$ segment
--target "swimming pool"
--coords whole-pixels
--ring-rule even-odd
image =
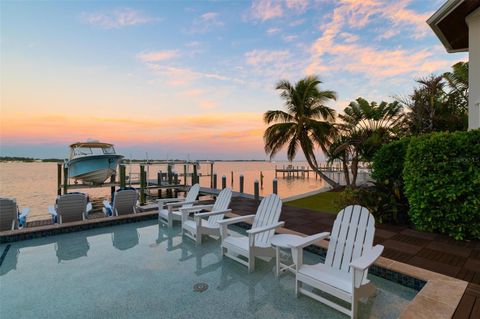
[[[228,258],[221,259],[218,241],[210,238],[205,240],[203,245],[197,246],[187,237],[182,238],[179,227],[170,230],[157,224],[154,220],[94,229],[0,245],[0,318],[48,318],[57,317],[80,318],[315,318],[347,318],[344,315],[306,296],[295,298],[293,275],[286,274],[277,279],[274,274],[274,261],[266,262],[259,260],[254,273],[248,274],[247,268]],[[359,318],[396,318],[418,291],[378,277],[369,275],[378,289],[376,297],[370,298],[367,303],[360,303]],[[306,252],[305,261],[312,262],[320,260],[320,256]]]

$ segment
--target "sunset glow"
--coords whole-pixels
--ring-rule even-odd
[[[332,106],[339,112],[352,100],[360,96],[374,100],[392,100],[392,96],[407,94],[413,86],[415,77],[447,71],[454,62],[467,59],[465,54],[448,55],[425,22],[441,1],[385,0],[352,1],[256,0],[250,2],[85,2],[1,2],[1,84],[0,156],[65,157],[67,144],[92,138],[115,144],[121,153],[143,158],[147,151],[154,158],[266,158],[263,148],[263,111],[282,108],[282,102],[274,88],[278,80],[287,79],[293,82],[308,74],[318,74],[324,83],[322,89],[337,90],[340,99]]]

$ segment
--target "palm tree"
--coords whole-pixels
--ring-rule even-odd
[[[301,148],[310,167],[324,179],[327,183],[333,187],[338,187],[338,184],[323,173],[318,167],[317,161],[314,152],[315,146],[320,147],[325,153],[336,131],[334,124],[335,116],[335,111],[323,104],[331,100],[336,100],[336,92],[327,90],[323,91],[317,87],[322,83],[317,76],[308,76],[293,85],[288,80],[280,80],[275,88],[280,91],[280,96],[285,102],[285,107],[286,111],[280,110],[273,110],[267,111],[264,115],[264,120],[266,124],[271,124],[264,133],[265,151],[271,158],[276,154],[285,146],[287,146],[287,156],[291,162],[296,156],[299,147]]]
[[[458,62],[452,66],[452,72],[444,72],[443,76],[451,90],[450,94],[458,95],[461,100],[461,104],[464,108],[468,108],[468,92],[469,84],[468,80],[469,62]]]
[[[355,186],[358,173],[358,165],[360,161],[370,162],[378,149],[384,144],[392,140],[396,135],[402,124],[403,112],[403,108],[399,102],[388,103],[383,101],[380,103],[370,102],[360,97],[353,101],[344,110],[344,114],[340,114],[339,117],[343,122],[339,127],[340,133],[335,140],[334,144],[338,145],[334,150],[330,150],[330,154],[343,156],[344,160],[350,161],[350,168],[352,175],[351,185]],[[347,181],[348,170],[344,168],[345,177]]]

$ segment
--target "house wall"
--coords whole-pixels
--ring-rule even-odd
[[[480,9],[478,9],[465,18],[469,28],[469,116],[468,129],[475,129],[480,128]]]

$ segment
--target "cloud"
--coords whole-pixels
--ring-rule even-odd
[[[145,63],[146,67],[152,71],[156,74],[167,79],[167,84],[174,86],[181,86],[189,84],[197,80],[204,79],[212,79],[220,81],[226,81],[233,82],[239,84],[243,84],[246,82],[240,79],[226,76],[217,73],[211,72],[201,72],[185,67],[180,67],[172,66],[149,62]]]
[[[286,35],[281,38],[286,42],[291,42],[297,39],[299,37],[296,35]]]
[[[267,31],[266,31],[268,35],[273,35],[278,33],[282,30],[279,28],[272,27],[272,28],[267,29]]]
[[[306,73],[315,73],[333,71],[344,71],[364,74],[373,78],[378,77],[389,77],[412,73],[429,73],[449,65],[449,60],[435,58],[436,48],[424,49],[384,49],[368,44],[364,41],[360,44],[358,36],[344,30],[361,29],[367,26],[376,15],[391,21],[391,27],[396,30],[408,23],[409,27],[427,29],[426,22],[419,26],[420,15],[406,8],[410,1],[404,0],[393,2],[386,2],[374,0],[357,1],[349,0],[343,0],[339,6],[335,7],[328,23],[322,24],[320,30],[324,33],[310,46],[310,63],[306,69]]]
[[[132,118],[111,116],[107,118],[94,116],[47,114],[38,115],[25,113],[16,113],[2,117],[2,123],[0,131],[1,142],[18,144],[27,143],[53,143],[66,144],[91,137],[101,140],[113,142],[117,144],[133,143],[139,145],[151,143],[168,144],[177,144],[179,149],[193,144],[205,146],[205,140],[213,149],[238,152],[241,148],[247,151],[262,150],[262,134],[265,126],[262,120],[262,113],[248,112],[227,113],[216,111],[192,116],[187,114],[172,116],[167,113],[159,117],[138,117]],[[206,100],[200,102],[200,107],[204,106],[206,110],[217,107],[216,102]]]
[[[190,30],[191,33],[206,33],[211,31],[217,28],[224,26],[224,22],[220,19],[220,17],[219,13],[215,12],[206,12],[198,17],[193,21],[193,25]]]
[[[287,50],[272,51],[268,50],[253,50],[245,53],[246,63],[250,65],[255,65],[270,64],[276,61],[284,60],[290,56],[290,52]]]
[[[308,6],[309,2],[308,0],[286,0],[285,2],[288,9],[294,10],[295,11],[299,13],[301,13],[305,12]]]
[[[282,17],[283,15],[283,11],[282,6],[280,1],[270,0],[254,0],[250,9],[251,17],[258,20],[265,21],[275,18]]]
[[[148,15],[140,11],[134,9],[128,8],[119,8],[112,11],[82,12],[81,18],[85,23],[105,29],[117,29],[130,26],[140,25],[152,23],[159,20]]]
[[[144,52],[137,54],[137,56],[141,61],[146,62],[155,62],[167,60],[175,58],[179,56],[179,51],[177,50],[163,50],[165,51]]]
[[[215,101],[209,100],[203,100],[199,101],[199,106],[201,109],[208,110],[214,109],[218,107],[218,105]]]

